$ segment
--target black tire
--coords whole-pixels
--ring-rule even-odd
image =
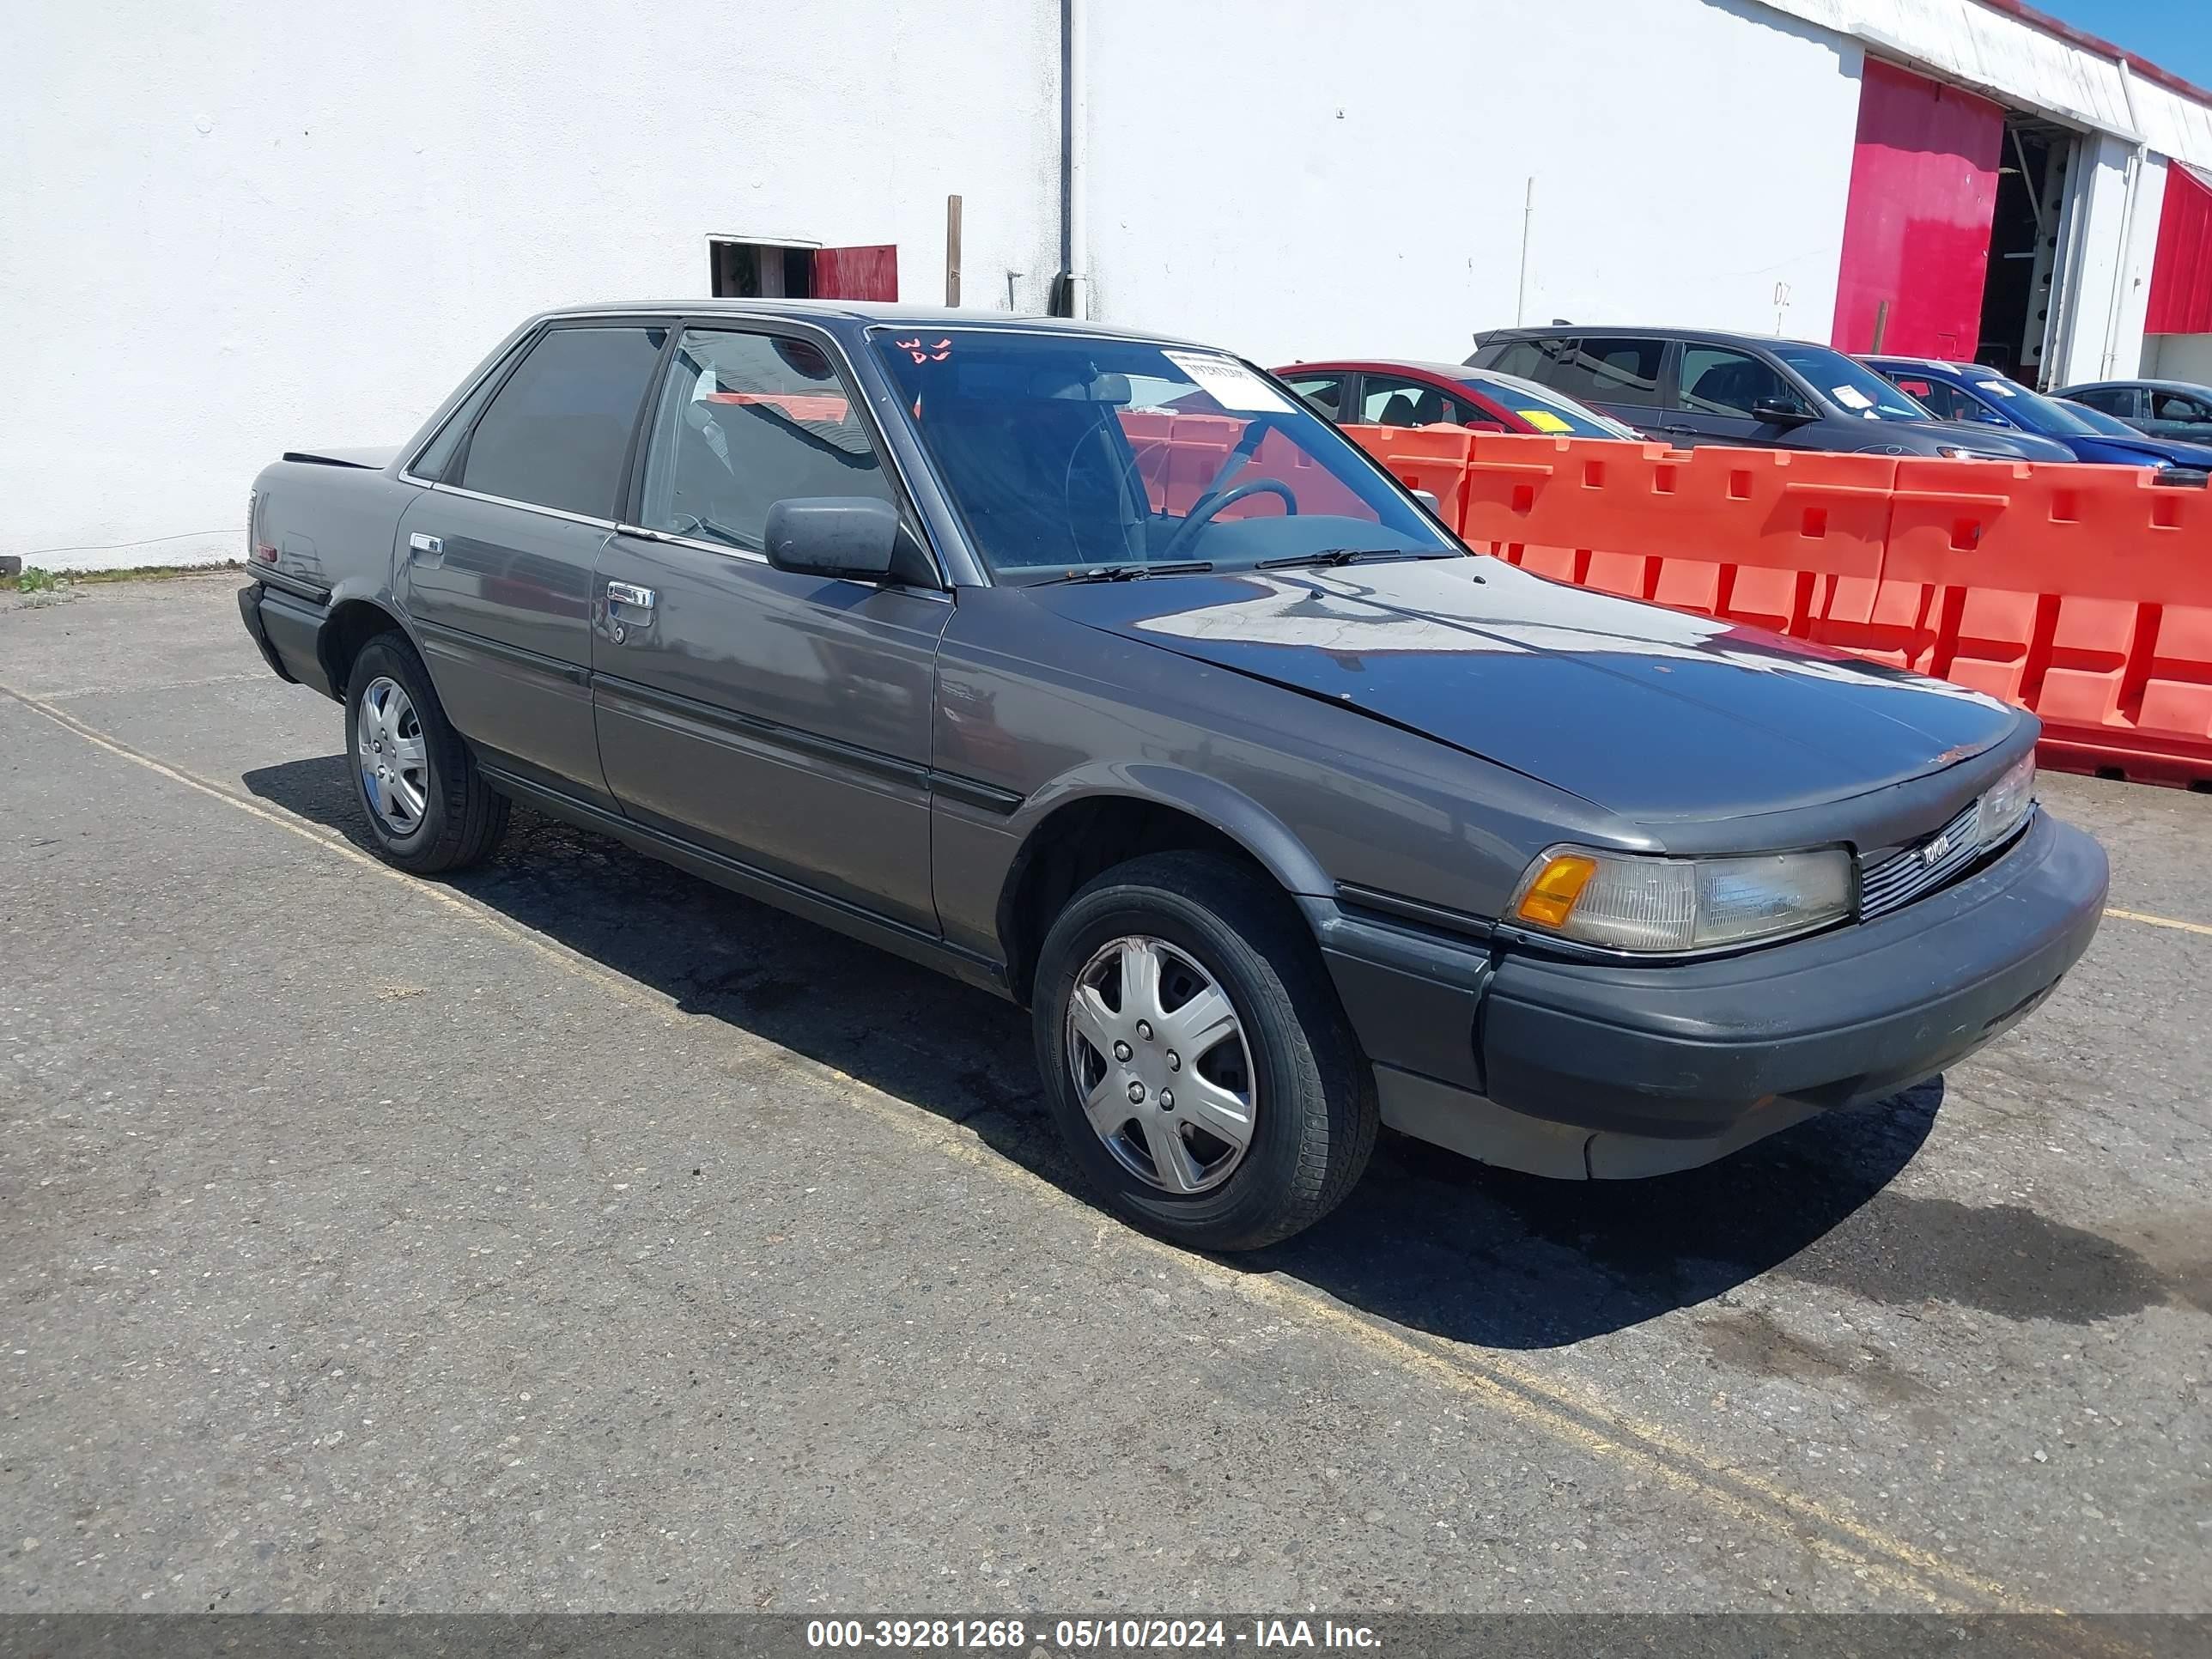
[[[467,745],[448,721],[423,663],[404,635],[394,631],[377,635],[361,648],[347,679],[346,752],[356,793],[368,822],[374,849],[387,862],[413,873],[432,874],[465,868],[490,854],[508,824],[510,803],[483,779]],[[369,688],[381,678],[392,680],[404,692],[420,731],[428,772],[419,820],[399,830],[387,820],[374,800],[359,756],[358,740],[362,701]]]
[[[1310,933],[1283,894],[1261,873],[1228,858],[1200,852],[1171,852],[1142,856],[1107,871],[1078,891],[1054,921],[1041,951],[1031,1010],[1036,1046],[1049,1108],[1085,1176],[1115,1208],[1146,1230],[1187,1247],[1223,1252],[1259,1249],[1308,1228],[1341,1202],[1366,1168],[1379,1123],[1370,1070],[1346,1021]],[[1070,1066],[1067,1013],[1079,977],[1099,951],[1129,935],[1157,939],[1203,969],[1226,995],[1243,1030],[1255,1092],[1249,1146],[1218,1186],[1195,1193],[1170,1193],[1131,1170],[1091,1126]]]

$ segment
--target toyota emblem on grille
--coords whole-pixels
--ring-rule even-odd
[[[1951,849],[1948,831],[1939,834],[1922,848],[1919,857],[1924,866],[1932,869],[1946,857]]]

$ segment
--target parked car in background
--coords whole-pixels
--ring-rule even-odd
[[[1485,431],[1634,440],[1644,435],[1633,427],[1591,410],[1571,398],[1520,377],[1470,367],[1392,360],[1331,360],[1298,362],[1273,371],[1316,411],[1339,423],[1409,427],[1449,422]]]
[[[2068,460],[2071,452],[2031,433],[2001,433],[1986,425],[1943,422],[1869,369],[1832,348],[1810,343],[1679,329],[1582,329],[1556,328],[1498,330],[1480,335],[1468,364],[1534,381],[1678,447],[1712,444],[1972,459]]]
[[[2077,461],[2142,466],[2197,476],[2212,465],[2212,448],[2154,438],[2108,416],[2112,431],[2101,428],[2073,405],[2044,396],[1983,364],[1884,356],[1863,360],[1900,389],[1946,420],[1988,424],[2007,431],[2030,432],[2063,444]]]
[[[526,321],[397,450],[289,452],[259,473],[249,507],[242,621],[274,672],[341,702],[354,796],[370,846],[400,869],[437,875],[486,858],[518,800],[1027,1006],[1050,1115],[1103,1198],[1144,1226],[1200,1249],[1256,1248],[1314,1222],[1349,1192],[1383,1123],[1495,1164],[1571,1180],[1652,1175],[1701,1164],[1817,1114],[1881,1102],[1979,1048],[2034,1011],[2092,940],[2107,890],[2102,849],[2035,805],[2036,718],[1990,696],[1732,623],[1571,587],[1467,551],[1372,458],[1261,372],[1220,350],[1059,321],[802,301],[697,301],[560,311]],[[268,923],[303,926],[330,897],[271,870]],[[1179,445],[1177,414],[1212,416]]]
[[[2212,387],[2183,381],[2141,380],[2100,381],[2062,388],[2054,395],[2094,408],[2153,436],[2185,441],[2212,443]]]

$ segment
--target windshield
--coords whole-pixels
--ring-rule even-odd
[[[2045,398],[2094,434],[2140,441],[2146,435],[2142,433],[2107,412],[2066,399]]]
[[[1467,377],[1467,384],[1479,388],[1542,433],[1558,435],[1634,440],[1640,435],[1632,428],[1547,388],[1516,376],[1492,372]]]
[[[1842,407],[1848,415],[1872,421],[1916,422],[1935,419],[1929,410],[1872,371],[1831,348],[1802,343],[1779,343],[1771,349],[1778,358],[1812,385],[1822,397]]]
[[[2094,435],[2099,430],[2074,410],[1999,375],[1988,378],[1966,378],[1966,384],[1973,392],[1995,403],[2020,426],[2040,434],[2068,436]]]
[[[945,489],[994,574],[1016,581],[1059,578],[1095,568],[1135,572],[1152,564],[1249,569],[1265,562],[1322,556],[1460,554],[1462,550],[1331,425],[1238,361],[1221,353],[1100,337],[995,329],[929,331],[878,326],[870,336]]]

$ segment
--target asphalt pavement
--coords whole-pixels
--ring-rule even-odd
[[[1951,1074],[1881,1109],[1815,1121],[1707,1170],[1635,1184],[1565,1185],[1496,1171],[1389,1136],[1352,1201],[1312,1232],[1259,1256],[1214,1261],[1145,1239],[1088,1204],[1041,1115],[1024,1017],[998,1001],[526,812],[491,866],[444,884],[400,876],[364,854],[335,705],[272,677],[242,634],[227,575],[82,588],[67,603],[0,611],[0,1610],[2212,1610],[2212,797],[2048,776],[2043,799],[2110,848],[2114,911],[2086,960],[2033,1019]]]

